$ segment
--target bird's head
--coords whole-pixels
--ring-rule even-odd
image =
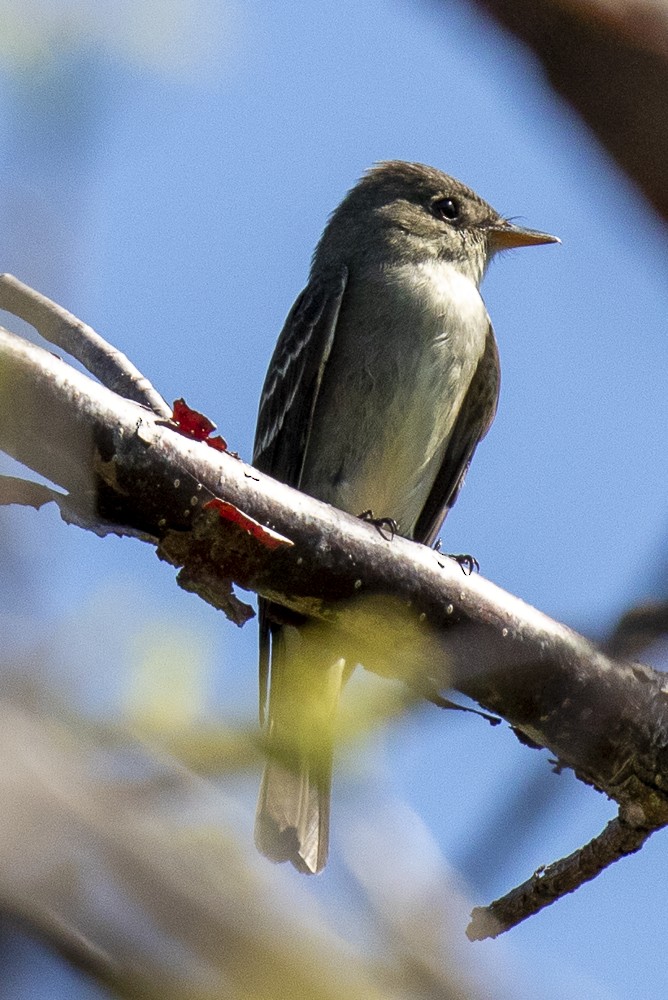
[[[519,226],[505,219],[466,185],[430,166],[400,161],[386,161],[375,166],[367,172],[332,214],[316,252],[316,259],[327,262],[366,263],[371,259],[407,262],[441,258],[451,262],[478,283],[488,262],[497,251],[517,247],[559,242],[554,236]]]

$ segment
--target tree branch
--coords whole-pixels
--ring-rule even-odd
[[[179,434],[138,405],[116,395],[39,348],[0,329],[0,348],[9,391],[0,400],[0,447],[69,492],[95,521],[133,531],[156,544],[159,557],[180,568],[179,582],[240,620],[231,582],[270,598],[291,612],[325,622],[348,657],[381,675],[401,678],[419,693],[458,688],[485,708],[506,718],[522,742],[550,749],[560,764],[619,803],[624,823],[642,838],[668,822],[668,705],[664,676],[646,666],[609,659],[588,641],[480,577],[463,575],[457,562],[403,538],[383,539],[372,526],[275,482],[228,454],[221,454]],[[293,542],[270,549],[260,537],[203,505],[216,496]]]
[[[496,937],[597,876],[604,868],[623,857],[640,849],[651,832],[625,823],[620,817],[609,822],[600,835],[567,857],[535,872],[529,880],[487,906],[474,908],[467,935],[470,940],[480,940]]]
[[[7,311],[29,323],[49,342],[61,348],[77,360],[106,386],[125,398],[133,400],[146,406],[159,416],[168,419],[171,415],[171,409],[149,382],[124,354],[104,340],[96,331],[59,305],[10,274],[0,274],[0,308]]]

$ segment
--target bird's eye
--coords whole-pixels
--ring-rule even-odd
[[[456,221],[460,216],[460,206],[458,202],[451,198],[442,198],[433,202],[432,209],[436,217],[445,221]]]

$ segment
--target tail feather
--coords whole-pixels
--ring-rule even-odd
[[[274,862],[290,861],[299,871],[314,875],[323,869],[327,861],[329,841],[330,781],[324,787],[315,780],[306,767],[298,774],[278,763],[271,762],[266,765],[260,791],[255,831],[255,841],[258,849]]]
[[[325,866],[328,854],[330,801],[334,723],[345,661],[327,656],[326,647],[309,627],[280,626],[272,629],[271,674],[266,737],[267,760],[260,790],[254,838],[258,849],[274,862],[290,861],[300,872],[317,873]]]

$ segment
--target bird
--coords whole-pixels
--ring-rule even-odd
[[[260,471],[355,516],[366,512],[393,523],[400,535],[431,546],[461,487],[476,448],[496,415],[500,379],[499,356],[491,322],[479,290],[487,265],[497,252],[516,247],[560,242],[554,235],[521,227],[503,217],[469,187],[431,166],[395,160],[377,163],[353,186],[329,218],[313,256],[308,281],[288,315],[271,358],[260,400],[252,464]],[[314,631],[262,597],[259,602],[260,654],[260,717],[264,725],[267,756],[256,813],[255,840],[258,849],[274,862],[290,861],[299,872],[318,873],[327,862],[334,726],[340,691],[350,668],[321,629]]]

